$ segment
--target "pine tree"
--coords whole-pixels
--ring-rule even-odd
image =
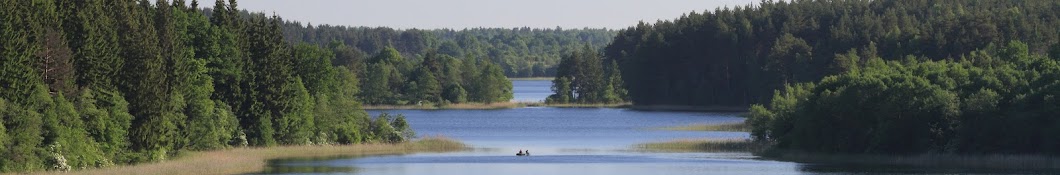
[[[124,34],[120,36],[121,56],[126,59],[123,74],[123,82],[119,83],[119,87],[129,100],[130,112],[134,117],[130,135],[133,150],[144,151],[147,160],[164,160],[171,146],[177,128],[170,118],[174,112],[167,105],[172,95],[168,86],[166,74],[166,60],[162,58],[153,16],[149,3],[141,0],[139,3],[116,1],[111,6],[117,9],[115,13],[119,24],[118,31]]]

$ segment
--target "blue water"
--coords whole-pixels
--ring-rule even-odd
[[[441,153],[424,153],[346,158],[326,158],[315,160],[281,160],[270,162],[268,173],[297,174],[341,174],[408,175],[430,174],[435,175],[550,175],[555,174],[588,175],[592,174],[623,175],[627,174],[674,175],[712,174],[723,175],[794,174],[969,174],[964,170],[945,170],[903,167],[853,167],[841,165],[820,165],[764,160],[747,153],[669,153],[645,152],[635,149],[634,145],[642,143],[683,139],[722,138],[727,139],[746,139],[749,134],[745,132],[674,131],[657,129],[663,127],[697,124],[739,122],[745,120],[734,113],[665,112],[654,112],[601,108],[555,108],[536,107],[530,108],[491,110],[369,110],[373,116],[383,112],[405,115],[411,126],[421,136],[444,136],[462,141],[472,147],[464,151]],[[516,101],[528,101],[543,100],[549,87],[548,81],[515,81]],[[532,156],[514,157],[519,150],[530,150]]]
[[[370,110],[370,114],[388,113],[405,115],[411,126],[421,136],[443,136],[459,140],[471,146],[469,150],[447,153],[420,153],[405,155],[379,156],[356,158],[283,162],[273,166],[306,167],[349,167],[342,173],[365,174],[455,174],[467,175],[484,174],[705,174],[759,174],[763,172],[787,173],[798,172],[799,165],[794,163],[759,160],[748,153],[659,153],[639,151],[633,148],[634,144],[682,139],[721,138],[726,139],[748,139],[748,132],[734,132],[672,131],[658,129],[664,127],[696,124],[740,122],[745,120],[734,113],[658,112],[602,108],[519,108],[498,110]],[[513,156],[520,150],[530,150],[532,156],[526,157]]]
[[[548,96],[552,94],[551,88],[552,84],[551,81],[545,80],[512,80],[513,88],[513,99],[510,101],[517,102],[543,102]]]

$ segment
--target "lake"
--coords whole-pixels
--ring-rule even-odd
[[[665,174],[669,175],[700,174],[887,174],[978,173],[961,170],[927,169],[906,167],[849,167],[845,166],[804,164],[760,159],[748,153],[662,153],[637,151],[631,147],[635,144],[680,139],[713,138],[746,139],[750,135],[745,132],[674,131],[657,129],[663,127],[695,124],[739,122],[745,120],[735,113],[673,112],[653,112],[604,108],[562,108],[533,107],[527,108],[492,110],[369,110],[373,116],[381,113],[402,114],[406,116],[411,126],[421,136],[443,136],[456,139],[470,145],[470,149],[458,152],[438,153],[417,153],[413,154],[348,158],[332,158],[313,160],[287,160],[270,162],[269,173],[292,174],[306,174],[329,173],[386,175],[391,174],[487,175],[500,174],[569,174],[573,175],[596,174]],[[538,95],[550,86],[548,81],[514,81],[517,100],[543,100],[545,95]],[[533,156],[518,157],[513,155],[520,150],[529,150]]]
[[[510,101],[517,102],[543,102],[547,97],[553,93],[551,89],[552,83],[550,80],[512,80],[513,88],[513,99]]]

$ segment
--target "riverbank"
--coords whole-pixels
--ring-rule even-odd
[[[507,79],[514,81],[538,81],[545,80],[550,81],[555,79],[555,77],[522,77],[514,78],[510,77]]]
[[[676,105],[631,105],[629,109],[648,111],[679,111],[702,112],[747,112],[748,108],[744,106],[698,106]]]
[[[551,104],[540,102],[501,102],[488,104],[482,103],[463,103],[439,105],[363,105],[363,108],[367,110],[482,110],[503,109],[507,109],[527,107],[545,107],[568,108],[628,108],[633,105],[629,103],[599,104],[578,104],[574,103],[558,104]]]
[[[496,103],[470,103],[444,104],[436,105],[432,104],[426,105],[363,105],[362,107],[367,110],[408,110],[412,109],[417,110],[438,110],[453,109],[476,110],[504,109],[516,108],[530,106],[528,105],[532,103],[516,102],[500,102]]]
[[[781,161],[786,161],[804,163],[846,165],[884,167],[888,166],[911,167],[919,167],[939,169],[975,170],[986,171],[992,170],[1005,171],[1019,170],[1022,171],[1045,170],[1060,170],[1060,157],[1041,155],[966,155],[944,154],[898,155],[854,154],[830,154],[816,153],[794,152],[774,150],[770,150],[761,154],[764,158]]]
[[[644,143],[635,145],[634,148],[639,151],[656,152],[749,152],[753,153],[763,151],[767,146],[766,144],[754,142],[748,139],[685,139],[683,140],[678,140],[663,142]]]
[[[741,132],[750,132],[751,128],[746,122],[738,122],[734,123],[728,123],[706,124],[695,124],[680,126],[656,128],[661,130],[684,131],[718,131]]]
[[[539,103],[525,103],[529,106],[534,107],[546,107],[569,108],[628,108],[633,105],[630,103],[597,103],[591,104],[571,103],[551,104],[547,103],[543,103],[537,102]]]
[[[454,140],[443,138],[425,138],[415,141],[396,144],[369,144],[326,146],[288,146],[257,148],[240,148],[200,152],[190,152],[174,159],[162,162],[120,166],[97,169],[91,169],[68,172],[41,172],[33,174],[65,174],[69,173],[82,174],[98,174],[102,175],[113,174],[238,174],[259,173],[265,171],[268,160],[293,158],[328,157],[344,157],[395,154],[405,154],[417,152],[444,152],[461,150],[467,148],[464,144]]]

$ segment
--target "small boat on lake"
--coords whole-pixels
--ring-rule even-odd
[[[518,156],[530,156],[530,153],[529,155],[528,149],[525,153],[523,152],[525,151],[521,150],[515,155]]]

